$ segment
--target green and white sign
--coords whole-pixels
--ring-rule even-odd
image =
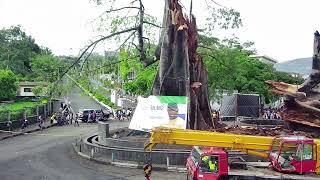
[[[131,129],[145,131],[149,131],[153,128],[162,126],[163,127],[175,128],[186,129],[187,121],[187,97],[183,96],[150,96],[146,98],[139,97],[137,106],[130,123],[129,128]]]

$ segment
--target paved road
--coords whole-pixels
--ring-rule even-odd
[[[88,180],[131,179],[144,179],[142,170],[134,169],[121,168],[110,166],[97,164],[79,157],[74,153],[71,147],[71,143],[80,135],[84,136],[98,132],[97,131],[97,124],[82,124],[81,122],[80,127],[67,126],[57,127],[46,129],[41,132],[36,132],[28,135],[20,136],[0,141],[0,180]],[[156,172],[152,175],[154,179],[184,179],[185,175],[176,173],[160,172]],[[109,123],[111,129],[127,126],[129,122],[118,122],[114,121]],[[87,99],[88,97],[83,96],[76,99],[77,100],[72,99],[71,101],[81,103],[80,99]],[[91,100],[91,105],[94,105]]]
[[[77,112],[80,110],[78,109],[99,109],[104,108],[101,106],[95,101],[90,97],[84,93],[81,89],[76,86],[67,94],[67,97],[70,99],[71,105],[74,111]]]

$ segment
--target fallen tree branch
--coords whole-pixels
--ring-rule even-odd
[[[210,47],[202,45],[198,45],[199,48],[202,48],[214,51],[215,51],[217,50]]]
[[[163,28],[163,27],[158,25],[151,22],[145,21],[143,21],[143,23],[151,25],[159,28]]]
[[[117,32],[111,34],[107,36],[101,38],[93,42],[85,48],[85,49],[81,54],[75,61],[73,64],[68,67],[66,71],[61,74],[59,78],[56,82],[59,82],[65,74],[67,74],[69,70],[75,66],[75,65],[79,63],[81,59],[90,48],[91,47],[100,42],[107,39],[112,37],[118,35],[132,31],[134,31],[138,30],[139,27],[134,27],[132,28],[131,28]]]
[[[86,72],[88,73],[92,73],[96,71],[97,70],[99,70],[106,67],[110,67],[112,65],[117,64],[122,62],[124,60],[118,61],[120,60],[112,62],[111,62],[107,64],[101,66],[90,70]]]
[[[131,45],[135,46],[135,48],[139,51],[140,51],[139,47],[135,44],[132,42],[129,44],[133,44]]]
[[[116,9],[111,9],[104,12],[103,14],[106,13],[114,12],[119,11],[125,9],[139,9],[139,7],[134,7],[128,6],[130,7],[124,7]]]
[[[143,63],[145,68],[157,62],[158,61],[160,60],[158,59],[157,59],[150,61],[149,59],[146,63],[145,60]]]
[[[84,65],[88,59],[91,55],[97,44],[95,44],[92,48],[89,54],[88,54],[84,60],[82,65],[81,66],[80,71],[82,71],[82,70],[84,66]]]
[[[137,32],[135,31],[130,35],[129,35],[121,45],[115,50],[113,51],[117,51],[120,50],[123,45]]]
[[[222,5],[219,3],[213,0],[210,0],[211,2],[221,7],[227,9],[231,9],[227,7]]]

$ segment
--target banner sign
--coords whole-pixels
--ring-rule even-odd
[[[187,96],[150,96],[147,98],[138,97],[138,103],[130,123],[129,128],[131,129],[143,131],[150,131],[152,128],[161,126],[164,127],[175,128],[186,129],[187,121]]]

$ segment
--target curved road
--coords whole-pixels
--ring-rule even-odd
[[[3,180],[88,180],[128,179],[139,180],[144,179],[142,170],[136,169],[121,168],[105,165],[97,164],[79,157],[72,151],[71,143],[74,142],[76,137],[97,133],[97,124],[82,124],[81,122],[80,127],[67,126],[59,127],[55,127],[43,130],[43,132],[36,132],[28,135],[20,136],[0,141],[0,179]],[[100,107],[88,97],[78,94],[79,90],[75,89],[72,94],[70,94],[72,104],[75,105],[74,110],[78,110],[77,108],[87,107],[87,104],[96,108]],[[152,176],[153,179],[184,179],[185,175],[184,174],[164,172],[154,172]],[[129,122],[118,122],[114,121],[109,123],[111,129],[127,126]]]

